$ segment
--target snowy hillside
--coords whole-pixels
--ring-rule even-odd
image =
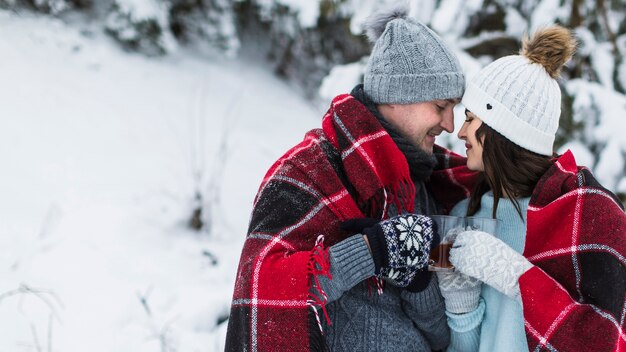
[[[234,278],[254,196],[265,171],[280,154],[301,139],[305,131],[318,126],[325,106],[335,94],[348,92],[361,78],[369,47],[361,35],[361,22],[376,8],[398,0],[343,0],[324,7],[320,0],[201,0],[193,9],[185,9],[186,1],[143,0],[0,0],[0,351],[93,352],[209,352],[222,350]],[[563,83],[565,123],[561,122],[559,153],[571,148],[580,164],[590,166],[603,184],[626,199],[626,94],[626,60],[616,60],[612,52],[626,52],[625,13],[618,11],[626,2],[612,2],[606,26],[615,30],[613,42],[597,33],[602,32],[592,0],[571,3],[587,17],[570,19],[569,5],[554,1],[411,0],[413,16],[434,27],[457,53],[468,78],[497,57],[516,51],[523,31],[558,20],[572,27],[581,41],[577,57],[571,63]],[[201,216],[205,230],[195,233],[187,225],[197,204],[206,205]],[[444,135],[437,141],[462,153],[465,149],[454,135]],[[269,65],[245,57],[255,50],[258,58],[270,57]],[[300,91],[321,95],[315,102],[304,99]],[[160,30],[141,32],[146,19]],[[463,117],[462,106],[457,107],[457,131]],[[298,88],[276,78],[278,72]],[[207,56],[213,48],[226,55]]]
[[[251,63],[200,59],[184,51],[160,60],[125,53],[107,37],[84,31],[47,17],[0,11],[0,165],[0,332],[0,351],[133,351],[221,351],[225,324],[216,325],[227,317],[237,264],[254,194],[266,169],[284,150],[302,137],[303,132],[318,124],[320,114],[282,82]],[[217,183],[222,191],[215,198],[211,235],[187,230],[185,223],[191,215],[195,185],[205,191]]]

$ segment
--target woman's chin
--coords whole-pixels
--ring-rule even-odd
[[[480,162],[475,162],[472,158],[468,158],[467,165],[468,169],[469,169],[473,171],[484,171],[484,167],[482,163]]]

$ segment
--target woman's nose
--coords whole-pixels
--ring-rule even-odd
[[[464,123],[461,128],[457,135],[458,138],[463,140],[466,139],[466,124]]]

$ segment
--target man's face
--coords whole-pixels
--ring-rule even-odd
[[[383,104],[378,106],[379,110],[385,119],[400,133],[414,145],[419,148],[428,153],[432,153],[436,137],[444,131],[452,133],[454,129],[453,109],[455,105],[459,103],[461,99],[450,99],[446,100],[439,100],[409,104]]]

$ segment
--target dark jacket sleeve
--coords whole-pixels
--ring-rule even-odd
[[[405,289],[402,293],[402,298],[405,304],[404,309],[406,313],[413,321],[416,326],[422,333],[428,341],[433,350],[442,350],[450,343],[450,331],[447,322],[447,318],[445,314],[445,306],[443,298],[439,290],[438,281],[436,275],[433,275],[426,289],[419,292],[411,292]]]

